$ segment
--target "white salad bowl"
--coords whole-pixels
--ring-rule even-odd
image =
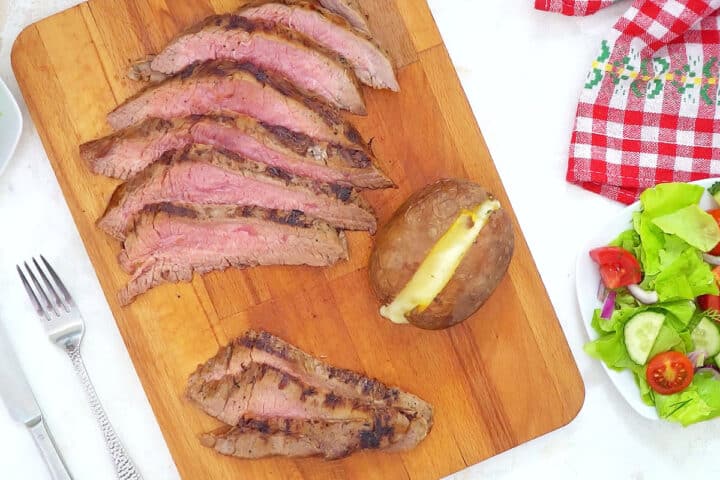
[[[19,141],[23,125],[23,121],[21,113],[17,103],[11,93],[6,84],[0,78],[0,173],[1,175],[15,151]]]
[[[594,310],[602,307],[597,295],[600,280],[599,268],[590,258],[589,251],[594,248],[601,247],[606,245],[624,231],[632,228],[632,214],[640,209],[640,203],[637,202],[623,210],[585,244],[579,252],[576,267],[576,287],[579,306],[584,326],[591,341],[599,337],[591,325]],[[619,372],[610,369],[601,361],[603,367],[616,388],[623,397],[637,413],[648,419],[659,420],[656,409],[643,403],[632,373],[627,370]],[[700,207],[707,210],[718,206],[707,191],[708,187],[720,180],[719,178],[696,181],[691,183],[705,187],[706,190],[700,202]]]

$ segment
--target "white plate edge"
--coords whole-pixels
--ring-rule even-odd
[[[17,101],[7,85],[1,77],[0,79],[0,88],[10,100],[13,112],[17,121],[18,128],[14,139],[10,148],[7,153],[7,157],[4,161],[4,163],[0,163],[0,176],[9,164],[16,150],[20,140],[24,126],[24,122],[22,114]]]

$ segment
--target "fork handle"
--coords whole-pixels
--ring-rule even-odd
[[[80,378],[88,398],[93,413],[103,433],[106,445],[111,456],[115,467],[117,478],[120,480],[142,480],[142,477],[126,451],[110,422],[102,406],[89,377],[80,353],[80,347],[77,346],[65,348],[71,360],[77,374]]]
[[[53,480],[73,480],[65,464],[42,417],[35,425],[28,426],[36,445],[40,451],[43,458],[44,459]]]

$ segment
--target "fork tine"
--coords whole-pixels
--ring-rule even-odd
[[[60,291],[68,304],[72,306],[74,302],[69,292],[55,271],[43,255],[39,255],[41,259]]]
[[[16,269],[20,277],[22,283],[38,315],[44,316],[45,311],[28,281],[19,265],[16,265]]]
[[[35,258],[33,256],[32,260],[36,268],[43,280],[47,288],[54,298],[57,307],[64,309],[69,311],[69,307],[66,307],[63,303],[54,287],[47,277],[44,271],[40,266]]]
[[[46,315],[51,311],[57,315],[58,313],[42,287],[36,277],[32,270],[29,266],[27,262],[24,262],[25,269],[31,280],[36,290],[40,295],[44,301],[46,305],[45,310]]]

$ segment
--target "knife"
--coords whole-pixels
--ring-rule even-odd
[[[65,464],[44,421],[43,416],[7,336],[5,329],[0,323],[0,395],[12,418],[16,421],[25,425],[31,433],[33,438],[45,461],[53,480],[73,480]]]

